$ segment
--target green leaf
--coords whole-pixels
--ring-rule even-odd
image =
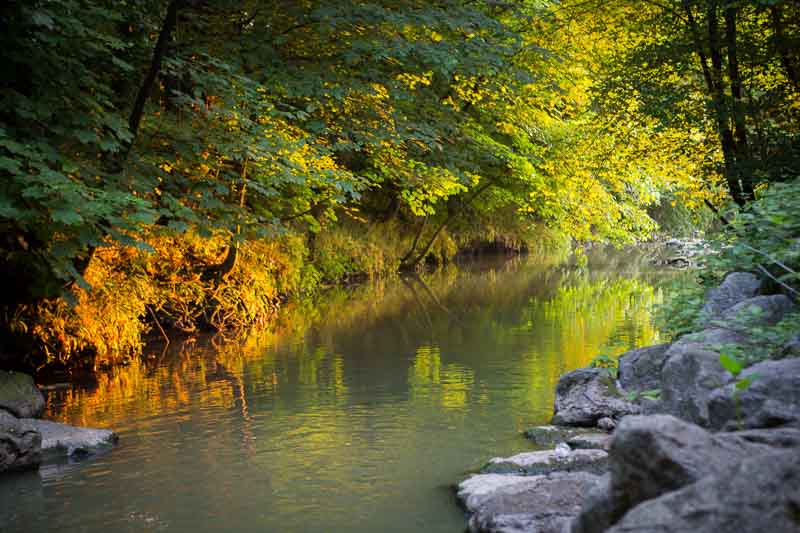
[[[73,210],[63,209],[51,211],[51,218],[54,222],[63,224],[68,225],[75,225],[84,221],[82,216]]]
[[[738,376],[743,369],[743,365],[737,360],[730,356],[726,354],[721,354],[719,357],[720,364],[728,371],[734,376]]]

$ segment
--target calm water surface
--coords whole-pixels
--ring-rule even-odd
[[[520,433],[525,427],[547,422],[552,412],[553,392],[559,374],[587,364],[597,353],[614,354],[659,340],[649,312],[661,296],[659,285],[668,274],[651,271],[634,253],[593,253],[586,267],[566,266],[535,258],[480,263],[423,276],[422,280],[396,280],[328,292],[318,303],[285,310],[276,329],[241,341],[202,340],[172,344],[168,351],[154,350],[146,360],[98,376],[97,383],[50,394],[47,417],[75,424],[114,428],[120,434],[120,447],[87,463],[44,466],[40,472],[0,479],[0,532],[86,531],[384,532],[416,531],[457,533],[464,530],[464,516],[454,503],[450,486],[490,457],[531,449]]]

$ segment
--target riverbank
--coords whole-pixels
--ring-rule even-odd
[[[0,306],[0,368],[39,374],[42,370],[71,373],[91,371],[127,362],[141,354],[146,341],[155,338],[165,340],[219,331],[229,336],[269,327],[286,304],[307,299],[327,288],[397,275],[406,254],[414,248],[414,228],[396,221],[341,224],[310,235],[298,231],[232,244],[222,237],[152,231],[140,246],[124,246],[111,243],[94,251],[83,275],[86,285],[73,285],[63,296],[38,302]],[[516,254],[529,252],[519,238],[482,241],[470,233],[451,233],[444,229],[427,251],[418,268],[433,267],[486,252]],[[546,242],[541,249],[557,249],[558,241]]]
[[[38,469],[44,463],[57,463],[81,459],[110,450],[118,441],[117,435],[112,431],[104,429],[82,428],[40,419],[44,412],[45,398],[30,376],[17,372],[0,371],[0,474]]]
[[[528,434],[538,446],[557,444],[554,450],[491,460],[481,473],[471,476],[459,485],[458,497],[469,514],[470,530],[487,532],[564,531],[583,533],[649,531],[671,532],[692,531],[796,531],[800,504],[800,354],[797,347],[800,331],[796,305],[783,294],[760,294],[765,285],[751,273],[732,273],[717,288],[709,292],[703,310],[702,329],[678,338],[675,342],[634,350],[620,356],[618,366],[599,359],[593,367],[578,369],[562,376],[556,389],[554,427],[531,430]],[[783,331],[782,344],[764,342],[764,331]],[[585,448],[597,448],[590,457]]]

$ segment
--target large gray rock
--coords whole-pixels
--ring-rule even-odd
[[[585,498],[580,512],[573,520],[570,526],[570,533],[600,533],[604,531],[612,525],[614,517],[614,504],[611,491],[611,478],[610,474],[605,474],[598,482],[587,494]]]
[[[786,428],[713,434],[700,427],[667,415],[627,417],[622,421],[613,438],[610,456],[610,474],[606,488],[600,487],[587,496],[586,504],[572,525],[573,533],[599,533],[618,521],[627,512],[641,503],[682,488],[709,476],[727,473],[733,464],[737,464],[748,457],[767,454],[780,449],[793,449],[800,455],[800,429]]]
[[[665,412],[704,426],[708,426],[708,401],[712,391],[726,384],[732,379],[732,375],[722,367],[719,361],[719,353],[715,350],[726,344],[741,344],[746,338],[739,333],[727,329],[713,328],[682,337],[666,351],[666,359],[661,375],[661,398],[659,409]]]
[[[705,478],[683,489],[644,503],[629,511],[619,523],[610,529],[608,533],[681,533],[690,531],[696,533],[731,533],[763,531],[780,532],[800,531],[800,454],[795,451],[785,451],[753,456],[742,461],[729,464],[727,470]]]
[[[705,322],[720,318],[726,310],[741,302],[758,294],[761,288],[762,284],[761,280],[756,276],[750,273],[740,272],[729,273],[720,286],[709,291],[706,296],[706,302],[702,310]]]
[[[583,472],[557,473],[540,476],[520,476],[493,474],[481,474],[470,477],[458,486],[458,497],[470,514],[469,527],[472,532],[496,532],[513,533],[522,532],[561,533],[580,510],[584,497],[598,483],[599,477]]]
[[[41,435],[21,422],[17,418],[6,412],[0,410],[0,473],[8,471],[16,471],[37,468],[41,461]]]
[[[492,458],[486,466],[482,469],[482,473],[509,473],[533,475],[539,475],[554,472],[588,471],[600,473],[606,469],[608,453],[599,449],[581,449],[571,450],[569,446],[562,444],[556,449],[521,453],[510,457],[502,458]]]
[[[601,369],[583,368],[567,373],[561,377],[556,388],[555,409],[555,414],[552,420],[552,424],[574,426],[594,426],[598,420],[605,417],[616,418],[640,412],[640,408],[636,405],[625,400],[615,386],[614,381]]]
[[[772,427],[790,424],[800,426],[800,357],[758,363],[746,369],[740,374],[739,379],[747,379],[751,382],[746,388],[737,391],[733,383],[714,391],[709,398],[709,420],[711,427],[716,429],[759,428]]]
[[[666,354],[670,344],[661,344],[628,351],[618,359],[619,371],[618,379],[623,389],[627,391],[634,391],[638,392],[660,388],[660,381],[661,371],[666,358]]]
[[[756,296],[743,301],[724,311],[719,321],[730,327],[742,326],[746,328],[758,325],[773,325],[778,323],[789,313],[793,311],[795,307],[792,301],[786,296],[782,294],[768,295]]]
[[[35,419],[23,419],[19,421],[26,427],[41,434],[41,448],[49,456],[79,457],[94,454],[108,450],[114,446],[118,440],[117,436],[112,430],[77,427],[55,422]]]
[[[0,371],[0,410],[4,410],[19,418],[28,418],[41,416],[44,410],[45,404],[44,397],[36,386],[32,377],[26,374],[16,372]]]

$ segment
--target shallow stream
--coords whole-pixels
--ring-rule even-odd
[[[526,427],[547,422],[552,413],[553,391],[560,374],[588,363],[598,353],[618,354],[629,348],[658,342],[659,334],[650,321],[652,306],[662,297],[660,284],[672,274],[653,270],[636,253],[596,251],[582,267],[534,257],[476,262],[411,279],[386,281],[327,292],[317,303],[286,308],[274,330],[234,342],[208,339],[173,343],[164,351],[154,347],[142,361],[98,375],[96,382],[50,393],[46,417],[74,424],[112,428],[120,434],[120,445],[111,452],[82,463],[44,466],[39,473],[0,478],[0,532],[232,531],[237,532],[462,532],[466,521],[454,502],[450,485],[491,457],[530,449],[520,432]]]

